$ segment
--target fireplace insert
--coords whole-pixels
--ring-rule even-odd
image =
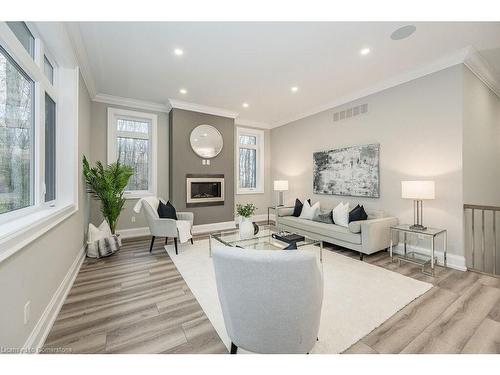
[[[224,205],[224,175],[216,174],[218,175],[190,175],[192,174],[186,176],[186,203],[187,207],[197,206],[201,206]]]

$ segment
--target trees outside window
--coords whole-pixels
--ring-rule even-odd
[[[27,207],[33,204],[33,134],[34,130],[33,101],[34,83],[4,50],[0,47],[0,214]]]

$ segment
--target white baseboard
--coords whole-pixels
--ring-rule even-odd
[[[23,352],[28,353],[37,353],[40,348],[42,348],[45,341],[71,288],[76,277],[85,258],[85,245],[79,251],[75,259],[61,283],[52,297],[49,303],[23,346]]]
[[[463,256],[447,253],[447,267],[462,271],[467,271],[465,257]],[[411,245],[407,245],[407,251],[413,251],[424,254],[430,257],[430,249],[418,246]],[[443,251],[435,251],[435,255],[437,258],[439,266],[444,264],[444,255]],[[398,243],[400,244],[394,246],[393,251],[397,254],[404,254],[404,248],[402,243]]]
[[[205,224],[197,225],[193,225],[192,232],[194,234],[199,234],[208,232],[212,231],[221,230],[235,229],[237,227],[236,226],[234,221],[227,221],[229,222],[224,222]]]
[[[267,223],[268,218],[267,214],[257,214],[259,215],[255,215],[252,217],[252,221],[259,222],[265,222]],[[270,214],[269,216],[269,220],[272,222],[276,221],[275,220],[275,214]]]
[[[117,230],[117,233],[120,234],[121,238],[124,239],[137,237],[148,236],[150,235],[150,232],[149,227],[138,227],[140,228],[135,228],[127,229]]]
[[[200,234],[209,232],[213,231],[222,230],[235,229],[236,225],[235,221],[228,221],[226,222],[211,223],[207,224],[193,225],[192,232],[194,234]],[[127,229],[117,230],[117,231],[123,239],[145,236],[149,236],[150,232],[148,227],[140,227],[138,228]],[[265,219],[267,221],[267,214]]]

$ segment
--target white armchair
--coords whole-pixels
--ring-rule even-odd
[[[305,251],[247,250],[239,248],[226,247],[213,249],[213,259],[218,293],[226,329],[231,341],[231,354],[236,354],[238,347],[257,353],[309,353],[317,341],[323,296],[323,280],[315,254]]]
[[[156,237],[165,237],[165,244],[167,244],[169,236],[174,239],[175,251],[178,255],[178,246],[177,242],[178,234],[176,220],[172,219],[160,218],[156,210],[153,209],[149,203],[143,201],[142,206],[152,237],[150,248],[151,253],[153,246]],[[183,220],[190,221],[193,225],[194,215],[190,212],[177,212],[177,216],[179,220]],[[191,237],[191,243],[193,243],[193,239]]]

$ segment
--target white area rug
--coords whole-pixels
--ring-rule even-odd
[[[381,324],[409,303],[430,289],[431,285],[376,266],[340,255],[324,249],[323,254],[324,296],[319,334],[319,340],[311,353],[341,353]],[[164,246],[224,343],[229,349],[230,341],[225,328],[221,309],[217,294],[213,264],[208,252],[208,240],[199,240],[193,245],[186,243],[179,246],[179,254],[176,255],[173,245]],[[318,247],[311,246],[298,251],[312,251],[318,254]]]

